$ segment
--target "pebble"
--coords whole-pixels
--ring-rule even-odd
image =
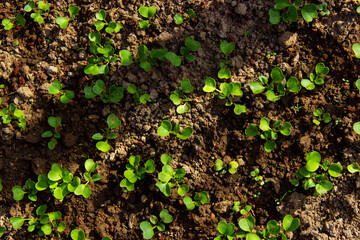
[[[150,98],[153,100],[158,98],[158,92],[154,89],[153,88],[150,92]]]
[[[111,110],[110,109],[110,105],[106,105],[103,109],[102,111],[102,115],[104,116],[108,116],[110,114]]]
[[[128,225],[131,230],[134,226],[135,220],[135,214],[133,213],[132,212],[129,216],[129,218]]]
[[[30,88],[26,86],[21,86],[23,87],[18,88],[17,92],[23,100],[26,100],[34,96],[34,94],[30,89]]]
[[[53,66],[49,66],[47,70],[47,74],[53,76],[57,75],[58,71],[58,69],[57,68]]]
[[[284,47],[284,48],[288,48],[296,44],[298,35],[297,33],[294,33],[287,31],[281,35],[278,39],[278,43]]]
[[[235,12],[240,15],[246,15],[247,10],[247,6],[243,3],[241,3],[235,8]]]

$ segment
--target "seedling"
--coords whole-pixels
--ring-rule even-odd
[[[355,83],[356,86],[359,91],[359,95],[360,93],[360,79],[358,79]]]
[[[31,179],[27,179],[26,183],[25,184],[25,192],[22,187],[18,186],[14,186],[12,189],[13,193],[13,196],[14,200],[19,201],[23,199],[26,193],[28,196],[29,200],[33,201],[37,201],[37,195],[36,197],[37,191],[37,190],[35,186],[35,181],[34,183]]]
[[[266,58],[268,58],[272,56],[276,56],[278,54],[275,52],[271,52],[273,53],[268,53],[266,56]]]
[[[317,124],[315,125],[320,125],[321,121],[324,121],[325,123],[329,123],[332,119],[329,113],[323,113],[322,109],[319,108],[317,109],[313,112],[314,117],[315,116],[319,118],[317,119],[313,119],[313,123]]]
[[[173,94],[170,95],[170,100],[177,106],[176,111],[177,113],[182,114],[188,112],[190,109],[191,108],[189,103],[187,103],[190,99],[184,94],[187,94],[193,92],[194,88],[188,79],[184,79],[181,83],[181,89],[183,90],[175,90]],[[184,102],[184,104],[180,104],[183,102]]]
[[[139,10],[138,10],[140,15],[143,17],[149,19],[147,20],[143,20],[139,21],[139,26],[141,29],[145,29],[149,28],[150,24],[151,24],[151,20],[152,16],[156,13],[156,7],[154,6],[147,7],[145,6],[140,6]]]
[[[38,8],[37,10],[35,6],[35,1],[31,1],[27,3],[27,4],[24,8],[24,9],[26,12],[30,12],[34,11],[30,16],[34,21],[40,24],[41,24],[44,22],[44,18],[42,17],[45,13],[50,7],[50,4],[43,1],[39,1],[37,4]]]
[[[3,19],[2,21],[2,25],[3,25],[5,30],[11,30],[13,27],[15,23],[17,27],[18,26],[25,26],[26,21],[22,15],[20,14],[18,14],[14,17],[16,18],[12,17],[7,19]]]
[[[215,94],[216,92],[220,94],[218,95],[219,99],[226,99],[227,101],[225,105],[225,106],[229,106],[234,105],[234,112],[237,116],[248,111],[247,110],[246,106],[239,104],[234,103],[233,101],[233,97],[235,96],[240,97],[243,95],[243,91],[241,89],[241,84],[232,82],[230,83],[222,83],[219,90],[216,86],[216,82],[213,78],[209,77],[205,79],[205,86],[203,87],[203,91]]]
[[[95,14],[95,16],[97,20],[94,24],[96,26],[96,30],[99,31],[103,29],[106,26],[105,30],[107,33],[118,32],[123,28],[123,25],[121,23],[111,22],[113,21],[107,22],[106,18],[106,14],[105,10],[101,10]]]
[[[69,22],[70,21],[74,19],[76,15],[78,15],[80,8],[74,5],[70,5],[68,9],[68,10],[70,16],[69,18],[63,17],[57,17],[55,21],[60,27],[62,29],[66,28],[68,26]]]
[[[87,238],[85,238],[85,232],[83,230],[73,229],[70,234],[71,239],[74,240],[91,240]],[[112,240],[112,238],[108,237],[103,237],[102,240]]]
[[[2,118],[4,124],[8,124],[9,123],[14,119],[16,119],[18,122],[18,126],[21,127],[22,130],[25,130],[26,126],[26,119],[24,116],[24,115],[23,111],[16,109],[16,107],[14,103],[9,104],[9,108],[4,108],[0,111],[0,115]]]
[[[360,43],[355,43],[354,45],[353,43],[352,49],[354,53],[356,58],[360,58]]]
[[[200,206],[201,204],[205,204],[209,202],[210,200],[206,191],[203,191],[198,194],[195,195],[194,200],[192,200],[192,198],[188,196],[185,196],[183,199],[184,204],[185,204],[187,209],[192,210],[196,207],[194,206]]]
[[[62,118],[58,116],[59,117],[49,117],[48,120],[48,124],[55,129],[52,131],[49,130],[44,132],[41,136],[41,137],[46,138],[51,138],[49,142],[48,143],[48,148],[51,150],[53,150],[57,143],[57,140],[55,140],[60,138],[60,134],[58,131],[58,129],[61,123]]]
[[[268,81],[270,80],[266,77],[264,76],[259,76],[259,81],[254,81],[250,83],[250,88],[254,94],[259,94],[266,90],[266,96],[269,101],[276,101],[280,100],[282,96],[284,96],[287,90],[290,92],[298,92],[301,90],[301,86],[298,82],[298,81],[296,77],[291,77],[287,80],[286,85],[281,82],[286,78],[280,68],[277,67],[272,69],[270,76],[272,81]],[[276,93],[275,91],[276,88]]]
[[[348,171],[353,174],[354,173],[358,172],[360,176],[360,164],[356,162],[353,163],[347,166]]]
[[[137,89],[135,85],[134,84],[130,84],[127,89],[128,93],[132,94],[133,96],[134,101],[135,105],[146,104],[146,103],[151,101],[150,99],[150,95],[148,94],[142,94],[142,90],[141,89]]]
[[[256,169],[250,172],[250,174],[254,179],[255,181],[259,182],[262,187],[267,181],[268,183],[269,179],[267,179],[260,175],[260,171],[259,168],[256,168]]]
[[[224,53],[226,60],[225,62],[221,62],[220,65],[220,69],[218,72],[218,78],[225,79],[229,79],[231,75],[230,69],[227,66],[230,62],[228,58],[229,54],[235,49],[235,43],[231,42],[229,43],[225,41],[222,41],[220,45],[220,50]]]
[[[174,18],[176,24],[178,25],[183,23],[184,21],[185,23],[189,21],[195,17],[195,13],[193,9],[189,9],[187,13],[187,17],[186,15],[185,17],[179,14],[175,14],[173,18]]]
[[[191,136],[193,132],[193,128],[189,127],[184,128],[180,133],[180,125],[175,123],[174,130],[171,122],[167,120],[163,120],[160,126],[157,130],[157,134],[162,137],[165,137],[169,135],[169,134],[173,134],[177,136],[179,138],[183,140],[185,140]]]
[[[107,92],[105,82],[100,79],[96,81],[94,85],[90,86],[84,88],[85,98],[90,99],[94,98],[97,96],[105,103],[111,102],[114,103],[120,102],[123,97],[124,93],[124,89],[122,87],[118,87],[114,85],[110,86],[109,90]]]
[[[327,160],[320,164],[321,160],[321,155],[317,151],[313,151],[306,155],[306,160],[307,162],[305,166],[300,168],[300,169],[296,174],[297,178],[290,181],[296,188],[299,184],[299,180],[303,179],[302,184],[305,190],[315,187],[314,196],[318,196],[325,193],[333,188],[333,184],[330,181],[326,180],[332,177],[336,178],[340,176],[343,168],[340,164],[336,163],[330,164]],[[324,173],[320,174],[315,173],[320,166],[324,171]]]
[[[271,24],[278,24],[282,20],[285,22],[296,22],[298,19],[298,11],[300,10],[302,16],[306,22],[312,22],[313,18],[317,18],[319,12],[321,16],[326,15],[330,13],[325,2],[317,5],[313,3],[307,4],[302,7],[299,6],[303,3],[303,0],[295,0],[295,3],[289,4],[287,0],[276,0],[276,3],[273,8],[269,10],[270,19],[269,20]]]
[[[316,85],[320,85],[324,84],[324,81],[322,77],[329,73],[329,68],[324,65],[326,64],[322,63],[318,63],[316,66],[315,70],[315,74],[313,73],[310,74],[309,79],[305,79],[301,80],[301,85],[308,90],[313,90],[315,87],[315,83]]]
[[[358,134],[360,134],[360,122],[356,122],[353,126],[353,130]]]
[[[135,156],[130,156],[129,159],[129,164],[126,164],[126,169],[128,169],[124,171],[124,175],[125,177],[120,183],[120,187],[126,188],[127,189],[123,191],[130,191],[134,190],[134,184],[138,181],[136,180],[141,180],[145,177],[145,173],[153,173],[155,170],[155,166],[154,161],[150,159],[146,161],[144,168],[139,166],[140,161],[140,157],[141,156],[137,155]]]
[[[303,109],[303,106],[300,106],[297,102],[296,106],[294,106],[296,112],[299,112],[302,107]]]
[[[216,171],[221,171],[222,174],[226,174],[226,172],[229,172],[231,174],[235,174],[237,172],[238,168],[238,163],[236,161],[232,161],[228,164],[224,164],[222,160],[218,159],[216,159],[214,167],[215,172]]]
[[[260,134],[258,129],[254,124],[250,124],[250,126],[245,130],[245,134],[248,136],[254,137],[255,136],[260,135],[261,138],[266,140],[265,145],[264,143],[264,148],[266,152],[270,152],[274,149],[276,148],[276,143],[272,140],[277,140],[278,136],[279,131],[282,135],[287,136],[289,136],[291,132],[291,127],[293,126],[288,122],[284,122],[282,125],[280,120],[279,120],[274,123],[272,129],[270,126],[270,121],[266,118],[261,118],[259,128],[264,132]]]
[[[220,221],[218,224],[217,228],[216,237],[215,236],[214,240],[221,240],[226,239],[230,240],[234,239],[235,227],[236,226],[232,223],[227,223],[224,221]]]
[[[190,61],[193,61],[195,58],[195,56],[189,53],[191,52],[195,52],[199,50],[201,46],[200,42],[199,42],[195,40],[189,36],[188,35],[185,39],[185,47],[181,47],[180,50],[180,52],[181,56]],[[169,60],[176,66],[173,61],[172,58],[166,55],[164,56]],[[179,61],[177,59],[177,56],[174,57],[175,61]]]
[[[146,221],[141,222],[140,227],[140,228],[143,232],[143,235],[144,239],[151,239],[154,235],[154,229],[156,228],[160,231],[165,231],[165,224],[168,224],[172,222],[173,221],[173,217],[169,212],[167,209],[163,209],[160,213],[160,220],[157,216],[153,215],[150,216],[150,222]]]
[[[110,145],[108,144],[108,140],[110,139],[114,139],[118,137],[116,133],[110,131],[113,129],[118,128],[121,124],[121,122],[116,115],[112,114],[109,114],[107,118],[107,122],[108,128],[105,130],[101,129],[101,131],[104,133],[97,133],[92,136],[92,139],[99,141],[96,143],[97,150],[98,149],[103,152],[106,152],[110,150]],[[105,136],[105,141],[100,141],[100,140],[104,139]]]
[[[38,234],[39,236],[50,235],[53,231],[55,228],[58,233],[64,232],[66,225],[64,222],[57,223],[62,217],[62,216],[61,212],[57,211],[58,212],[45,213],[46,209],[47,209],[47,205],[40,205],[36,210],[36,216],[37,217],[33,218],[11,217],[10,220],[11,225],[12,223],[13,229],[17,229],[21,228],[26,221],[28,221],[28,229],[27,227],[28,232],[32,232],[36,229],[38,229]]]
[[[180,196],[184,196],[189,190],[189,186],[187,184],[183,183],[185,179],[184,177],[186,173],[184,169],[180,168],[175,171],[174,170],[169,164],[172,160],[174,156],[170,155],[162,154],[161,158],[161,162],[165,165],[162,167],[162,171],[158,174],[159,181],[155,184],[165,196],[169,197],[171,194],[171,188],[175,187],[176,186],[178,187],[177,191]]]
[[[62,90],[62,86],[60,82],[58,81],[54,81],[52,85],[49,87],[48,91],[49,93],[54,95],[59,94],[61,94],[60,101],[65,104],[69,102],[73,97],[74,99],[74,92],[72,91],[67,91],[63,92]]]

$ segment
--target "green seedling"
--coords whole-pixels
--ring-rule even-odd
[[[234,201],[234,204],[232,210],[233,212],[230,214],[235,214],[233,213],[240,211],[240,201]]]
[[[71,239],[74,240],[91,240],[85,237],[85,232],[83,230],[73,229],[70,234]],[[108,237],[103,237],[102,240],[112,240],[112,238]]]
[[[86,74],[91,74],[95,75],[102,74],[107,74],[109,71],[109,63],[117,61],[117,57],[113,57],[115,50],[111,45],[113,40],[110,40],[106,41],[104,45],[101,44],[101,35],[99,31],[95,31],[95,32],[89,34],[89,40],[91,41],[90,48],[91,53],[95,56],[88,59],[88,65],[85,67],[84,72]]]
[[[216,237],[215,236],[214,240],[225,240],[227,239],[230,240],[234,239],[235,227],[236,226],[232,223],[227,223],[224,221],[220,221],[218,224],[217,228]]]
[[[360,43],[355,43],[354,45],[353,43],[352,49],[354,53],[356,58],[360,58]]]
[[[282,135],[286,136],[290,136],[291,130],[292,125],[288,122],[284,122],[282,125],[280,120],[279,120],[274,123],[272,129],[270,126],[270,121],[266,118],[262,118],[260,121],[259,129],[263,131],[263,133],[259,133],[259,132],[258,128],[253,124],[249,124],[251,125],[245,130],[245,134],[248,136],[254,137],[255,136],[260,135],[261,138],[266,140],[265,145],[264,143],[264,148],[266,152],[270,152],[274,149],[276,148],[276,143],[272,140],[277,140],[278,136],[279,131]]]
[[[0,111],[0,115],[2,118],[4,124],[8,124],[9,123],[14,119],[16,119],[18,122],[18,126],[21,127],[22,130],[25,130],[26,126],[26,119],[24,116],[24,112],[20,110],[16,109],[16,107],[14,103],[9,104],[9,108],[4,108]]]
[[[227,66],[230,62],[228,58],[229,54],[232,53],[235,48],[235,43],[231,42],[229,43],[225,41],[222,41],[220,45],[220,50],[224,53],[226,60],[225,62],[221,62],[220,65],[220,69],[218,72],[218,78],[223,79],[229,79],[231,75],[230,69]]]
[[[256,168],[256,169],[250,172],[250,174],[254,179],[255,181],[260,183],[261,187],[262,186],[267,182],[269,182],[269,179],[264,179],[264,177],[260,175],[259,176],[260,172],[259,168]]]
[[[246,240],[257,240],[266,239],[273,240],[278,239],[279,234],[282,240],[288,240],[286,234],[294,231],[298,228],[300,224],[300,220],[298,218],[294,218],[290,215],[286,215],[282,221],[282,225],[279,225],[275,220],[271,220],[266,224],[266,228],[262,231],[253,232],[255,225],[255,219],[253,216],[249,216],[243,219],[240,219],[238,223],[241,231],[235,235],[240,238],[246,238]]]
[[[6,231],[6,228],[1,226],[0,227],[0,239]]]
[[[145,6],[140,6],[139,10],[138,11],[141,16],[148,19],[149,20],[143,20],[139,21],[139,26],[141,29],[145,29],[149,28],[149,27],[151,23],[151,19],[156,12],[156,7],[154,6],[147,7]]]
[[[61,123],[62,118],[60,117],[49,117],[48,120],[48,124],[55,129],[52,131],[49,130],[44,132],[41,136],[41,137],[46,138],[51,138],[49,142],[48,143],[48,148],[51,150],[53,150],[57,143],[57,140],[55,140],[60,138],[60,134],[58,131],[58,129]]]
[[[334,163],[330,165],[329,161],[325,161],[321,165],[321,155],[316,150],[307,154],[306,157],[307,162],[305,166],[300,168],[300,169],[296,174],[297,178],[292,179],[291,182],[296,187],[300,184],[299,180],[303,179],[302,184],[304,189],[307,190],[310,188],[316,187],[315,188],[314,196],[318,196],[325,193],[333,188],[333,184],[329,179],[339,177],[343,168],[340,164]],[[315,173],[320,166],[325,172],[321,174]]]
[[[266,58],[268,58],[272,56],[276,56],[278,54],[275,52],[271,52],[273,53],[268,53],[266,56]]]
[[[100,79],[96,81],[94,85],[90,86],[84,88],[85,98],[90,99],[94,98],[97,96],[105,103],[111,102],[114,103],[120,102],[124,95],[124,90],[122,87],[118,87],[114,85],[110,86],[108,91],[106,90],[106,86],[104,82],[104,81],[100,80]]]
[[[328,74],[329,72],[329,68],[324,65],[326,64],[322,63],[318,63],[316,66],[315,70],[315,74],[313,73],[310,74],[309,79],[305,79],[301,80],[301,85],[308,90],[313,90],[315,87],[315,83],[316,85],[320,85],[324,84],[324,81],[322,77]]]
[[[271,82],[267,77],[263,76],[259,76],[259,81],[254,81],[250,83],[250,88],[254,94],[259,94],[266,90],[266,96],[269,101],[277,101],[281,99],[281,97],[285,95],[286,91],[293,92],[298,92],[301,90],[301,86],[298,82],[298,79],[295,77],[290,77],[286,82],[286,86],[283,82],[284,79],[285,81],[285,77],[283,73],[280,68],[277,67],[272,69],[270,76],[271,76]]]
[[[55,20],[56,22],[60,27],[62,29],[66,28],[68,26],[69,22],[70,21],[74,19],[76,15],[78,15],[80,8],[74,5],[70,5],[68,9],[69,14],[70,16],[69,18],[63,17],[57,17]]]
[[[294,105],[294,107],[296,112],[299,112],[302,107],[303,109],[303,106],[300,106],[298,102],[295,107]]]
[[[323,113],[322,109],[319,108],[317,109],[313,112],[314,117],[315,116],[319,118],[317,119],[313,119],[313,123],[317,124],[315,125],[320,125],[321,121],[324,121],[324,123],[328,123],[331,122],[332,119],[329,113]]]
[[[212,94],[218,93],[219,95],[218,94],[219,99],[226,99],[227,101],[225,105],[225,106],[229,106],[234,105],[234,112],[237,116],[248,111],[247,110],[246,106],[239,104],[234,103],[233,100],[234,97],[240,97],[243,95],[243,91],[241,89],[241,84],[232,82],[230,83],[222,83],[219,90],[216,86],[216,82],[213,78],[209,77],[205,79],[205,85],[203,88],[203,92],[214,93]]]
[[[116,115],[112,114],[109,114],[107,118],[107,122],[108,128],[105,130],[101,129],[101,131],[104,133],[95,133],[92,137],[92,139],[99,141],[96,143],[97,150],[98,149],[103,152],[106,152],[110,150],[110,145],[108,144],[108,140],[110,139],[114,139],[118,137],[116,133],[110,131],[113,129],[118,128],[121,124],[121,122]],[[105,136],[105,141],[100,141],[100,140],[104,139]]]
[[[360,93],[360,79],[358,79],[355,83],[356,88],[359,90],[359,95]]]
[[[22,15],[20,14],[18,14],[14,17],[16,18],[12,17],[7,19],[3,19],[2,21],[2,25],[3,25],[5,30],[11,30],[13,27],[15,23],[17,27],[18,26],[25,26],[26,21]]]
[[[124,175],[125,177],[120,183],[120,187],[126,188],[125,192],[134,190],[134,184],[138,181],[136,180],[141,180],[145,177],[145,173],[153,173],[155,170],[155,165],[154,161],[150,159],[146,161],[144,167],[139,166],[140,162],[140,157],[141,156],[138,155],[134,156],[130,156],[129,159],[129,164],[126,164],[126,169],[128,169],[124,171]]]
[[[130,84],[127,89],[128,93],[132,94],[133,96],[134,101],[135,105],[146,104],[146,103],[151,101],[150,96],[149,94],[142,94],[142,90],[141,89],[137,89],[135,85],[134,84]]]
[[[28,229],[27,227],[28,232],[32,232],[36,229],[38,229],[38,234],[39,236],[50,235],[55,229],[59,233],[63,232],[65,230],[66,224],[63,222],[58,223],[58,219],[59,221],[62,217],[62,215],[60,211],[55,212],[45,213],[46,209],[47,209],[47,205],[40,205],[36,210],[36,216],[37,217],[33,218],[11,217],[10,220],[11,225],[12,223],[13,229],[17,229],[21,228],[26,221],[28,221]]]
[[[189,190],[189,186],[187,184],[183,183],[185,179],[184,177],[186,173],[184,169],[180,168],[175,171],[174,170],[169,164],[172,160],[174,156],[170,155],[162,154],[161,158],[161,162],[165,165],[162,168],[162,170],[158,175],[159,182],[155,184],[165,196],[169,197],[171,194],[171,188],[175,187],[176,186],[178,188],[177,191],[180,196],[184,196]]]
[[[162,137],[165,137],[169,135],[169,134],[173,134],[175,135],[179,138],[183,140],[185,140],[191,136],[193,132],[193,128],[189,127],[184,128],[181,132],[180,129],[180,125],[175,123],[174,130],[171,122],[167,120],[163,120],[160,126],[157,130],[157,134]]]
[[[14,186],[12,189],[13,193],[13,196],[14,200],[19,201],[23,199],[26,193],[28,196],[29,200],[33,201],[37,201],[37,195],[36,197],[37,191],[37,190],[35,186],[35,181],[34,183],[31,179],[27,179],[26,183],[25,184],[25,192],[22,187],[18,186]]]
[[[74,98],[74,92],[72,91],[67,91],[63,92],[62,90],[62,86],[60,82],[58,81],[54,81],[52,85],[49,87],[48,91],[49,93],[54,95],[59,94],[61,94],[60,101],[65,104],[69,102],[70,100]]]
[[[327,7],[327,3],[316,4],[312,3],[307,4],[302,7],[300,7],[304,0],[295,0],[295,3],[289,4],[288,0],[276,0],[276,4],[269,11],[270,18],[269,20],[271,24],[278,24],[281,20],[285,22],[296,22],[298,19],[298,11],[301,11],[302,16],[306,22],[312,22],[313,19],[317,17],[319,12],[321,16],[326,15],[330,13]]]
[[[187,94],[193,92],[194,88],[188,79],[184,79],[181,83],[181,89],[183,90],[175,90],[173,94],[170,95],[170,100],[177,106],[179,106],[176,108],[176,112],[180,114],[187,113],[190,109],[191,108],[189,103],[188,102],[190,99],[184,94]],[[185,102],[182,104],[180,103]]]
[[[189,52],[195,52],[199,50],[201,46],[200,42],[199,42],[195,40],[189,36],[188,35],[185,39],[185,47],[181,47],[180,50],[180,52],[181,56],[190,61],[193,61],[195,58],[196,57]],[[169,59],[169,56],[165,55],[165,57],[169,60],[176,66],[173,61],[171,57]],[[178,62],[176,55],[175,57],[175,64],[177,59]]]
[[[167,209],[163,209],[160,213],[160,220],[157,216],[153,215],[150,216],[150,222],[146,221],[141,222],[140,224],[140,228],[143,232],[143,238],[146,239],[151,239],[154,235],[154,229],[157,228],[160,232],[165,231],[165,224],[168,224],[172,222],[173,221],[173,217],[169,212]]]
[[[356,162],[354,163],[353,163],[347,166],[348,171],[353,174],[354,173],[358,172],[360,176],[360,164]]]
[[[210,203],[209,202],[210,200],[207,192],[205,191],[203,191],[198,194],[195,195],[194,200],[192,200],[192,198],[188,196],[185,196],[183,199],[184,204],[185,204],[187,209],[192,210],[196,207],[194,206],[199,206],[202,204]]]
[[[289,190],[282,195],[284,196],[282,196],[278,199],[275,200],[275,203],[278,205],[280,205],[283,200],[287,195],[288,194],[292,193],[296,191],[296,188],[292,188],[294,189]]]
[[[189,9],[187,13],[187,17],[186,15],[185,17],[179,14],[175,14],[173,18],[174,18],[175,22],[177,25],[188,22],[189,21],[194,18],[195,18],[195,13],[193,9]]]
[[[106,26],[105,30],[107,33],[118,32],[123,28],[123,25],[121,23],[111,22],[113,21],[107,22],[106,18],[106,14],[105,10],[101,10],[95,14],[95,16],[97,20],[94,24],[96,28],[97,31],[99,31],[103,29]]]
[[[214,170],[217,171],[221,171],[222,174],[226,174],[226,172],[229,172],[231,174],[235,174],[237,172],[238,168],[238,163],[236,161],[232,161],[228,164],[225,164],[222,160],[218,159],[216,159],[214,166]]]
[[[40,24],[41,24],[44,22],[44,18],[42,17],[45,13],[50,7],[50,4],[43,1],[39,1],[37,4],[37,8],[39,9],[36,9],[35,5],[35,1],[29,1],[25,7],[24,8],[24,9],[26,12],[30,12],[34,11],[30,16],[34,21]]]
[[[358,134],[360,134],[360,122],[356,122],[353,126],[353,130]]]

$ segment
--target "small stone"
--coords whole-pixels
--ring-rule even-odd
[[[220,213],[224,213],[228,211],[228,210],[232,205],[233,204],[232,201],[226,200],[224,201],[222,201],[215,204],[214,209],[216,212]]]
[[[58,69],[57,68],[53,66],[49,66],[47,70],[47,74],[53,76],[57,75],[58,71]]]
[[[110,114],[111,110],[110,109],[110,105],[106,105],[103,109],[102,111],[102,115],[104,116],[108,116]]]
[[[278,40],[279,44],[283,46],[284,48],[288,48],[296,44],[298,35],[297,33],[294,33],[287,31],[282,35],[280,36]]]
[[[243,3],[241,3],[235,8],[235,12],[240,15],[246,15],[247,10],[247,6]]]
[[[133,213],[132,212],[129,216],[129,218],[128,225],[131,230],[134,226],[135,220],[135,216],[137,216]]]
[[[115,159],[115,154],[116,156],[115,152],[112,152],[111,154],[110,152],[109,161],[114,161]]]
[[[141,197],[141,202],[144,203],[148,200],[147,199],[146,195],[143,194]]]
[[[79,59],[85,59],[86,58],[86,54],[84,50],[81,50],[79,53]]]
[[[150,98],[153,100],[158,98],[158,92],[154,89],[153,88],[150,92]]]
[[[27,100],[32,97],[34,96],[34,94],[30,89],[29,87],[25,86],[18,88],[17,92],[23,100]]]
[[[138,77],[134,74],[130,72],[129,71],[126,75],[126,77],[129,81],[134,83],[135,81],[136,83],[137,78]]]
[[[145,132],[148,132],[151,128],[151,126],[149,125],[144,125],[143,128]]]

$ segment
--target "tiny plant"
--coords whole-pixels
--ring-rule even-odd
[[[218,159],[216,159],[214,166],[214,170],[217,171],[221,171],[222,174],[226,174],[224,173],[229,172],[231,174],[235,174],[237,172],[238,168],[238,163],[236,161],[232,161],[228,164],[224,164],[224,162],[222,160]]]
[[[356,58],[360,58],[360,43],[355,43],[354,45],[353,43],[352,49],[354,53]]]
[[[254,179],[255,181],[260,183],[261,186],[265,184],[265,183],[269,181],[269,179],[264,179],[264,177],[260,175],[260,171],[259,168],[256,168],[256,169],[250,172],[250,174]]]
[[[23,199],[26,193],[28,196],[29,200],[33,201],[37,201],[37,195],[36,197],[37,190],[35,186],[35,182],[34,182],[30,179],[28,179],[25,184],[25,192],[22,187],[18,186],[14,186],[12,189],[13,193],[13,196],[14,200],[19,201]]]
[[[217,228],[216,237],[215,236],[214,240],[225,240],[227,239],[230,240],[234,239],[235,227],[236,226],[232,223],[227,223],[224,221],[220,221],[218,224]]]
[[[165,137],[169,135],[169,134],[173,134],[177,136],[179,138],[183,140],[185,140],[191,136],[193,132],[193,130],[191,127],[187,127],[180,131],[180,126],[179,124],[175,124],[174,129],[171,122],[167,120],[163,120],[161,124],[157,130],[157,134],[162,137]]]
[[[116,133],[110,131],[113,129],[118,128],[121,124],[121,122],[116,115],[112,114],[109,114],[107,118],[107,122],[108,128],[105,130],[101,129],[101,131],[104,133],[95,133],[91,138],[98,141],[96,144],[97,149],[98,149],[103,152],[106,152],[110,150],[110,145],[108,144],[108,140],[110,139],[114,139],[118,137]],[[105,141],[99,141],[105,138]]]
[[[11,30],[13,28],[14,24],[14,23],[18,26],[25,26],[26,21],[22,15],[20,14],[18,14],[14,17],[16,18],[12,17],[7,19],[3,19],[2,21],[2,25],[3,25],[5,30]],[[14,21],[13,23],[13,19],[16,19]]]
[[[106,26],[105,30],[107,33],[118,32],[123,28],[123,25],[121,23],[111,22],[113,21],[108,22],[106,19],[106,14],[105,10],[101,10],[95,14],[95,16],[97,20],[94,24],[96,28],[97,31],[99,31],[103,29]]]
[[[11,103],[8,108],[4,108],[0,111],[0,115],[2,118],[4,124],[8,124],[9,123],[14,119],[16,119],[18,122],[18,126],[21,127],[22,130],[25,130],[26,126],[26,119],[24,116],[24,112],[18,109],[16,109],[16,107],[14,103]]]
[[[45,213],[47,208],[47,205],[40,205],[36,210],[36,217],[34,218],[30,218],[14,217],[10,218],[10,222],[12,225],[14,229],[18,229],[23,226],[23,225],[27,220],[28,222],[28,229],[27,227],[28,232],[32,232],[37,229],[38,229],[38,234],[39,236],[50,235],[53,231],[54,228],[59,233],[60,233],[64,231],[66,226],[64,222],[57,223],[62,217],[62,216],[61,212],[57,211],[58,212]]]
[[[61,123],[62,118],[58,116],[59,117],[49,117],[48,120],[48,124],[55,129],[52,131],[49,130],[44,132],[41,136],[41,137],[46,138],[51,138],[49,142],[48,143],[48,148],[51,150],[53,150],[57,143],[57,140],[55,140],[60,138],[60,134],[58,131],[58,129]]]
[[[37,4],[37,8],[36,10],[35,1],[29,1],[25,7],[24,8],[24,9],[26,12],[30,12],[34,11],[30,16],[34,21],[40,24],[41,24],[44,22],[44,18],[42,17],[49,8],[50,8],[50,4],[43,1],[39,1]]]
[[[326,64],[322,63],[318,63],[315,68],[315,74],[313,73],[310,74],[309,79],[302,79],[301,81],[301,85],[308,90],[312,90],[315,88],[315,84],[317,85],[321,85],[324,84],[324,81],[322,77],[328,74],[329,72],[329,68],[324,65]]]
[[[104,81],[100,79],[96,81],[94,85],[90,86],[84,88],[85,98],[90,99],[94,98],[97,96],[105,103],[111,102],[114,103],[120,102],[123,97],[124,93],[124,89],[122,87],[118,87],[114,85],[110,86],[107,92],[106,87]]]
[[[360,122],[356,122],[353,126],[353,130],[358,134],[360,134]]]
[[[299,180],[303,179],[302,184],[305,190],[307,190],[314,187],[315,189],[314,195],[318,196],[325,193],[333,188],[333,185],[329,179],[339,177],[343,168],[340,164],[334,163],[330,165],[329,161],[325,161],[321,165],[321,155],[316,150],[307,154],[306,157],[307,162],[305,166],[300,168],[300,169],[296,174],[297,178],[292,179],[291,182],[296,187],[300,184]],[[315,173],[320,166],[325,172],[321,174]]]
[[[142,90],[141,89],[137,89],[135,85],[134,84],[130,84],[127,89],[128,93],[132,94],[133,96],[134,101],[135,105],[146,104],[146,103],[151,101],[150,99],[150,95],[148,94],[142,94]]]
[[[199,50],[201,46],[200,42],[199,42],[195,40],[189,36],[188,35],[185,39],[185,47],[181,47],[180,50],[180,52],[181,56],[190,61],[193,61],[195,58],[195,56],[189,52],[195,52]],[[172,58],[166,55],[164,56],[169,60],[176,66],[173,61]],[[174,60],[176,60],[178,56],[174,56]]]
[[[140,224],[140,228],[143,232],[143,235],[144,239],[151,239],[154,235],[154,229],[156,228],[160,231],[165,231],[165,224],[168,224],[172,222],[173,221],[173,217],[169,212],[167,209],[163,209],[160,213],[159,218],[157,216],[153,215],[150,216],[150,222],[146,221],[141,222]]]
[[[48,91],[49,93],[54,95],[59,94],[61,94],[60,101],[65,104],[69,102],[70,100],[74,98],[74,92],[72,91],[67,91],[63,92],[62,90],[62,86],[60,82],[58,81],[54,81],[52,85],[49,87]]]
[[[222,41],[220,45],[220,50],[224,53],[226,61],[220,63],[220,69],[218,72],[218,78],[225,79],[229,79],[231,75],[230,69],[227,66],[230,62],[228,58],[229,54],[232,53],[235,48],[235,43],[231,42],[229,43],[225,41]]]
[[[70,21],[74,19],[76,15],[78,15],[80,8],[74,5],[70,5],[68,9],[69,14],[70,16],[69,18],[63,17],[57,17],[55,20],[56,22],[60,27],[62,29],[66,28],[68,26],[69,22]]]
[[[185,204],[187,209],[192,210],[196,207],[194,206],[200,206],[201,204],[205,204],[209,202],[210,200],[207,192],[205,191],[203,191],[198,194],[195,195],[194,200],[189,196],[185,196],[183,199],[184,204]]]
[[[315,125],[320,125],[321,121],[324,121],[324,123],[328,123],[331,122],[332,119],[329,113],[323,113],[322,109],[320,108],[316,109],[313,113],[313,115],[317,117],[319,119],[313,119],[313,123],[317,124]]]
[[[149,27],[151,23],[151,19],[156,12],[156,7],[154,6],[147,7],[145,6],[140,6],[139,10],[138,10],[140,15],[145,18],[147,18],[147,20],[143,20],[139,21],[139,26],[141,29],[145,29],[149,28]]]
[[[187,13],[187,16],[185,17],[179,14],[175,14],[173,18],[174,18],[175,22],[177,25],[181,24],[185,22],[185,23],[189,21],[195,17],[195,13],[193,9],[189,9]]]
[[[248,136],[254,137],[255,136],[260,135],[261,138],[266,140],[265,145],[264,143],[264,148],[266,152],[270,152],[274,149],[276,148],[276,143],[272,140],[277,140],[278,136],[279,131],[282,135],[286,136],[290,136],[291,130],[292,125],[288,122],[284,122],[282,125],[280,120],[279,120],[274,123],[272,129],[270,126],[270,121],[266,118],[262,118],[260,121],[259,128],[264,132],[260,134],[258,129],[254,124],[250,124],[250,126],[245,130],[245,134]]]
[[[176,111],[177,113],[182,114],[188,112],[190,109],[190,105],[188,102],[190,99],[184,94],[187,94],[193,92],[194,88],[188,79],[184,79],[181,83],[181,89],[183,90],[175,90],[173,94],[170,95],[170,100],[177,106]],[[180,104],[183,102],[184,102],[184,104]]]
[[[353,163],[349,164],[347,167],[348,171],[353,174],[354,173],[358,172],[360,176],[360,164],[356,162]]]
[[[126,169],[128,169],[124,171],[124,175],[125,177],[120,183],[120,187],[126,188],[126,191],[130,191],[134,190],[134,184],[138,181],[136,180],[141,180],[145,177],[145,173],[153,173],[155,170],[155,165],[154,161],[150,159],[146,161],[144,166],[139,166],[140,162],[140,157],[141,156],[138,155],[134,156],[130,156],[129,159],[129,164],[126,164]]]

